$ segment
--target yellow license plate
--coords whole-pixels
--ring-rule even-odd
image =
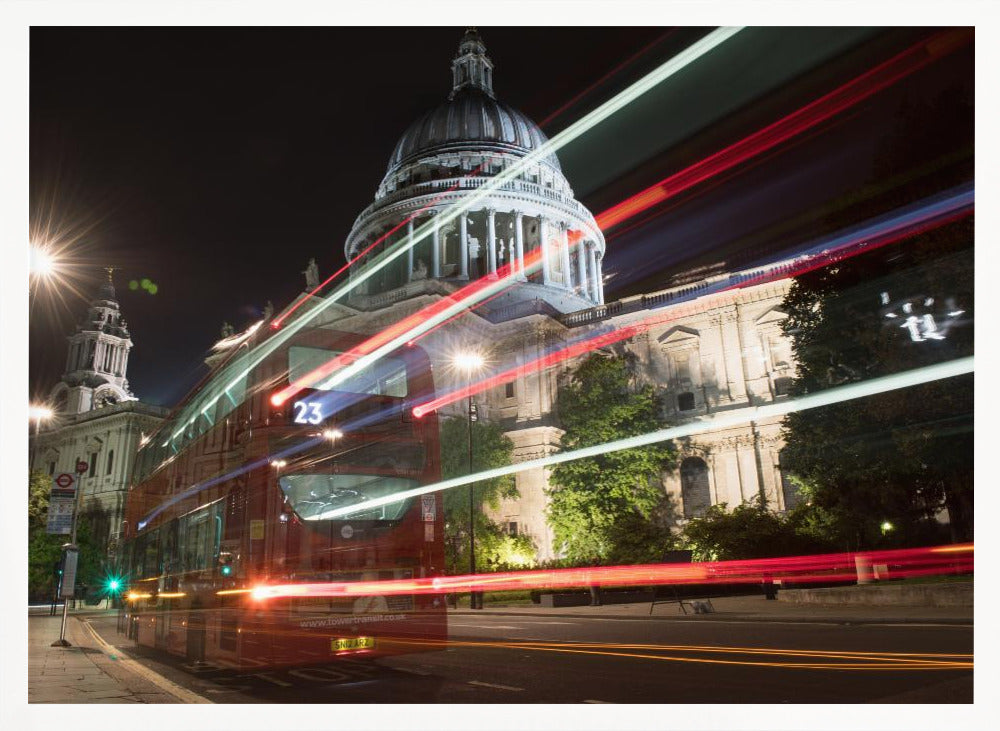
[[[331,641],[331,649],[335,652],[342,652],[358,650],[374,649],[376,644],[374,637],[354,637],[350,638],[333,638]]]

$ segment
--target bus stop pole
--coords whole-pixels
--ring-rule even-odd
[[[76,544],[78,519],[80,498],[82,491],[79,477],[77,477],[77,492],[74,504],[70,543],[62,546],[63,557],[62,555],[63,570],[58,593],[63,598],[63,607],[59,639],[53,642],[51,646],[68,647],[72,645],[65,638],[68,615],[68,600],[75,594],[76,571],[79,555],[79,550]],[[72,562],[70,562],[70,552],[74,554]],[[68,577],[69,581],[68,594],[66,585]]]

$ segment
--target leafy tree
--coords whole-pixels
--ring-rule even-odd
[[[925,523],[947,504],[957,539],[970,536],[972,472],[972,376],[943,380],[787,416],[782,465],[814,485],[814,502],[832,512],[840,534],[851,536],[850,545],[860,547],[881,541],[879,525],[887,518],[901,529],[895,536],[906,543],[926,534]],[[861,381],[972,354],[971,322],[958,322],[943,340],[913,341],[907,331],[885,318],[879,292],[896,293],[922,301],[947,302],[950,311],[972,310],[972,251],[932,258],[922,249],[936,244],[939,251],[971,237],[970,222],[961,222],[924,236],[899,258],[912,260],[904,272],[888,273],[901,262],[863,257],[798,278],[784,302],[789,316],[784,326],[792,338],[799,369],[792,393],[810,394],[832,386]]]
[[[60,560],[60,546],[66,542],[66,537],[46,534],[46,525],[49,497],[52,485],[52,478],[40,471],[34,471],[29,474],[28,513],[29,536],[28,549],[28,578],[29,596],[35,599],[51,598],[55,592],[55,581],[54,564]]]
[[[41,471],[36,470],[29,473],[28,515],[29,521],[29,531],[40,527],[44,529],[47,516],[49,497],[52,486],[52,478]]]
[[[53,568],[61,558],[61,547],[69,541],[70,535],[49,535],[46,530],[49,495],[52,485],[51,477],[36,470],[29,475],[28,521],[29,525],[28,560],[28,576],[29,596],[42,600],[50,598],[55,594],[57,578]],[[77,583],[98,590],[110,568],[107,564],[107,539],[110,521],[110,513],[93,500],[81,510],[77,528],[77,544],[80,549],[77,573]]]
[[[510,536],[483,512],[484,505],[497,509],[500,499],[517,497],[518,493],[513,475],[475,482],[472,487],[475,510],[474,530],[476,547],[476,572],[521,568],[534,564],[535,548],[528,536]],[[445,528],[446,570],[449,574],[467,573],[469,569],[469,498],[468,487],[444,491],[443,498]],[[510,464],[512,458],[513,444],[499,425],[478,421],[472,424],[473,471],[477,472]],[[446,419],[441,426],[442,460],[442,474],[445,479],[469,474],[468,433],[469,425],[465,419]]]
[[[948,506],[953,540],[972,538],[972,376],[948,379],[790,415],[785,419],[783,466],[811,485],[813,505],[826,511],[827,529],[847,548],[924,542],[938,538],[934,515]],[[783,327],[791,339],[799,369],[792,393],[802,395],[973,354],[973,220],[969,217],[913,235],[905,240],[796,277],[783,305],[789,316]],[[856,205],[831,224],[844,225],[848,213],[856,219],[871,217],[972,179],[971,104],[951,89],[933,104],[904,104],[897,127],[880,151],[873,178],[894,183],[872,187],[880,193]],[[940,327],[947,320],[951,327],[937,337],[914,339],[907,328],[905,302],[928,308]],[[879,526],[888,519],[897,529],[884,537]]]
[[[800,555],[834,550],[833,544],[823,533],[812,530],[816,521],[824,519],[817,509],[805,504],[783,516],[771,511],[762,495],[758,495],[730,511],[725,503],[713,505],[700,517],[692,519],[683,529],[684,542],[692,549],[694,560],[729,560],[763,558],[787,555]]]
[[[663,550],[671,545],[669,529],[669,508],[660,480],[661,472],[672,465],[675,453],[668,445],[658,444],[562,463],[551,470],[548,515],[557,545],[569,560],[577,563],[629,559],[636,561],[660,560]],[[562,448],[568,451],[643,434],[659,428],[660,401],[652,385],[638,385],[632,372],[629,356],[610,356],[594,353],[581,363],[568,383],[559,390],[557,410],[563,430]]]

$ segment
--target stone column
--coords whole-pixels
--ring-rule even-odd
[[[431,210],[432,230],[432,271],[434,279],[441,277],[440,262],[440,231],[437,220],[437,210]]]
[[[596,245],[594,242],[588,242],[588,266],[590,277],[590,289],[592,301],[596,301],[599,288],[599,281],[597,278]]]
[[[467,212],[463,211],[460,215],[460,259],[461,263],[460,278],[469,279],[469,255],[467,229]]]
[[[572,291],[572,280],[569,250],[569,225],[565,222],[560,222],[561,238],[561,265],[563,272],[564,279],[563,284],[567,290]]]
[[[410,282],[412,280],[412,276],[414,265],[414,242],[413,238],[414,232],[414,221],[412,217],[408,220],[407,227],[407,255],[406,259],[407,263],[406,282]]]
[[[597,279],[596,299],[598,304],[604,304],[603,279],[603,270],[602,266],[603,260],[603,255],[602,255],[596,259],[597,273],[596,281]]]
[[[577,243],[578,284],[582,297],[590,297],[589,292],[586,259],[586,241],[582,239]]]
[[[739,319],[738,312],[735,306],[731,306],[722,313],[721,322],[722,354],[725,359],[725,366],[728,390],[730,401],[738,403],[745,401],[748,397],[741,350],[742,345],[739,330]]]
[[[551,277],[548,246],[547,243],[547,222],[544,217],[539,216],[539,244],[541,249],[542,281],[543,285],[549,285],[551,281]]]
[[[523,215],[519,210],[515,214],[515,232],[516,254],[516,269],[518,273],[518,278],[523,281],[526,277],[524,271],[524,256],[523,233]]]
[[[495,276],[497,269],[496,243],[495,220],[496,210],[490,209],[487,211],[488,223],[487,239],[488,253],[488,271],[491,276]]]

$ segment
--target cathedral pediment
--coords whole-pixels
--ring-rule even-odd
[[[682,326],[675,326],[666,331],[656,339],[662,344],[674,344],[693,339],[700,339],[700,335],[699,331],[693,328]]]
[[[754,321],[758,325],[762,325],[772,323],[778,323],[788,318],[788,314],[782,310],[777,305],[767,310]]]

